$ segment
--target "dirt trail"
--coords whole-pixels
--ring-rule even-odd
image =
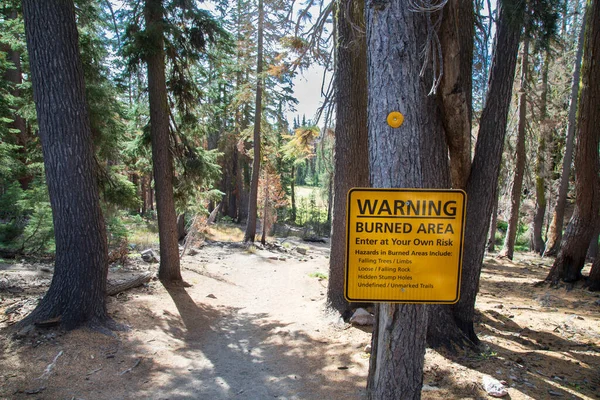
[[[247,250],[238,243],[214,243],[197,250],[197,254],[184,256],[182,266],[184,278],[192,287],[166,289],[157,281],[109,298],[109,312],[117,321],[131,326],[130,332],[119,332],[113,338],[87,330],[72,331],[38,330],[14,341],[10,330],[0,329],[0,399],[292,399],[339,400],[364,398],[369,355],[363,349],[371,341],[368,331],[353,327],[324,312],[326,280],[320,280],[319,274],[328,274],[328,246],[288,241],[289,251]],[[505,382],[511,399],[600,399],[600,296],[577,287],[571,290],[532,286],[547,274],[551,260],[518,254],[515,262],[488,258],[482,274],[476,329],[482,341],[481,353],[466,352],[454,355],[427,349],[423,395],[424,400],[489,398],[482,387],[482,377],[489,376]],[[0,264],[0,328],[7,327],[27,314],[47,288],[51,275],[47,265]],[[156,266],[137,261],[129,270],[156,270]],[[306,255],[293,249],[298,246],[306,247]]]
[[[128,399],[269,399],[361,399],[369,357],[362,350],[371,338],[369,334],[352,328],[323,313],[327,283],[314,276],[328,271],[328,248],[312,245],[305,256],[293,250],[288,254],[263,250],[247,251],[236,246],[222,244],[204,247],[194,256],[185,256],[182,265],[184,278],[192,287],[167,289],[156,281],[144,289],[135,289],[110,300],[109,310],[116,320],[132,327],[131,332],[119,333],[112,339],[90,331],[74,331],[48,339],[43,337],[35,350],[12,343],[5,350],[1,364],[10,364],[19,371],[13,376],[4,373],[0,396],[31,397],[25,393],[44,388],[37,398]],[[60,350],[64,351],[48,379],[37,379]]]

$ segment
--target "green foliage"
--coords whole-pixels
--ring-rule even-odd
[[[4,192],[0,197],[0,243],[10,243],[21,234],[26,223],[21,201],[24,197],[24,192],[18,182],[14,181],[4,187]]]
[[[105,178],[101,183],[103,183],[102,192],[103,196],[103,200],[117,207],[134,210],[140,207],[141,201],[137,193],[137,187],[123,175],[112,170],[112,173]]]
[[[506,221],[498,220],[497,223],[497,229],[502,232],[505,234],[508,228],[508,222]]]
[[[298,205],[296,224],[304,227],[303,237],[322,236],[328,236],[330,231],[330,226],[327,220],[327,210],[322,207],[317,207],[316,197],[313,191],[308,198],[302,198]]]
[[[316,278],[317,278],[320,280],[326,280],[328,279],[328,275],[324,273],[320,272],[311,272],[313,273],[309,273],[309,277]]]
[[[54,237],[52,215],[45,182],[38,178],[31,183],[29,190],[23,190],[17,181],[8,184],[0,197],[0,243],[0,247],[17,253],[28,254],[35,254],[51,252],[54,250]]]
[[[128,243],[129,232],[127,227],[124,221],[124,214],[121,212],[117,212],[115,213],[110,213],[105,219],[106,228],[107,232],[107,238],[108,248],[110,249],[118,247],[122,243]]]

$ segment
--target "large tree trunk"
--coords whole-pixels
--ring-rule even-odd
[[[451,0],[446,4],[440,29],[439,35],[443,53],[443,74],[439,90],[440,108],[446,134],[446,138],[449,150],[452,187],[464,189],[469,175],[471,164],[471,131],[472,97],[472,72],[474,37],[474,15],[472,2],[461,0]]]
[[[515,170],[511,194],[510,215],[503,248],[499,255],[513,260],[514,249],[520,218],[520,212],[522,189],[525,170],[526,156],[526,151],[525,147],[526,135],[527,101],[527,89],[529,49],[529,38],[525,34],[521,63],[521,73],[518,97],[518,120],[517,137],[515,153]]]
[[[558,251],[562,237],[566,203],[569,186],[569,182],[577,121],[577,113],[579,97],[581,61],[582,61],[586,18],[584,16],[584,21],[581,28],[579,36],[571,90],[568,119],[565,148],[562,167],[559,190],[550,226],[544,254],[546,256],[556,255]]]
[[[600,257],[596,257],[592,265],[590,273],[588,280],[586,284],[590,291],[600,291]]]
[[[546,50],[542,75],[542,82],[540,104],[540,129],[537,152],[535,172],[536,206],[532,226],[531,248],[536,253],[542,255],[545,249],[545,244],[542,233],[547,204],[546,195],[546,183],[548,167],[547,164],[547,143],[551,136],[551,130],[547,112],[548,80],[550,57],[550,52]]]
[[[84,324],[100,327],[110,323],[106,310],[105,301],[108,266],[106,231],[101,211],[89,117],[86,104],[82,66],[79,54],[74,2],[54,0],[41,1],[23,0],[23,9],[30,66],[48,189],[53,215],[56,246],[55,270],[49,290],[36,308],[22,323],[27,324],[59,317],[63,328],[70,329]]]
[[[459,327],[474,344],[479,342],[474,330],[474,319],[475,301],[479,286],[480,275],[491,214],[496,195],[498,178],[503,149],[515,70],[524,13],[524,2],[517,0],[504,0],[498,3],[499,11],[489,85],[489,89],[482,115],[471,171],[466,189],[468,197],[464,243],[462,276],[459,302],[453,306],[454,319]]]
[[[254,139],[253,148],[254,151],[253,156],[252,175],[250,187],[250,193],[248,203],[248,219],[244,238],[244,242],[254,242],[256,233],[257,206],[258,184],[260,171],[261,147],[261,131],[262,109],[263,80],[262,76],[263,68],[263,33],[264,17],[263,0],[259,0],[258,7],[257,57],[256,82],[255,114],[253,138]]]
[[[370,179],[373,187],[435,188],[448,187],[450,181],[448,160],[443,128],[434,96],[428,97],[426,87],[431,81],[431,69],[427,68],[428,82],[424,82],[419,76],[423,60],[419,57],[425,45],[427,17],[421,13],[411,11],[408,1],[392,0],[388,2],[369,3],[366,8],[368,67],[368,115]],[[426,306],[422,305],[381,303],[378,307],[372,342],[372,349],[367,390],[369,399],[419,399],[421,393],[427,324]],[[391,128],[385,121],[391,111],[400,111],[404,116],[404,123],[398,129]]]
[[[356,27],[364,27],[364,0],[340,0],[337,5],[336,23],[337,35],[336,94],[336,125],[334,149],[334,173],[333,182],[334,190],[331,246],[327,298],[328,305],[342,314],[349,309],[349,304],[344,297],[344,285],[346,238],[346,199],[349,190],[354,187],[369,187],[368,137],[367,122],[367,61],[366,36]]]
[[[598,149],[600,142],[600,98],[600,64],[597,59],[600,54],[600,23],[600,9],[599,0],[594,0],[587,14],[581,87],[580,105],[578,114],[579,130],[578,138],[575,149],[576,204],[574,213],[567,227],[559,252],[551,270],[546,279],[555,285],[560,279],[569,283],[580,279],[590,241],[596,229],[600,208],[600,161]]]
[[[182,281],[179,257],[177,219],[174,202],[173,185],[174,170],[170,144],[169,123],[169,110],[165,77],[165,63],[163,29],[163,9],[162,0],[146,0],[144,12],[150,51],[147,56],[148,86],[150,117],[150,131],[152,143],[152,154],[155,185],[160,247],[160,255],[159,278],[165,282],[175,282]]]
[[[474,19],[473,4],[467,1],[451,0],[445,6],[439,34],[442,48],[443,64],[443,74],[438,93],[438,102],[441,112],[450,159],[450,168],[452,187],[457,188],[464,188],[470,171],[471,157],[472,70],[474,38]],[[450,342],[462,346],[469,344],[464,334],[454,325],[450,307],[446,305],[431,305],[429,309],[429,318],[427,336],[427,344],[431,347],[449,346]]]

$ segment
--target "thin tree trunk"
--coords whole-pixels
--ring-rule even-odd
[[[495,251],[495,245],[497,228],[498,212],[498,206],[499,200],[497,195],[493,204],[491,220],[489,230],[489,236],[487,250],[489,252]]]
[[[153,44],[149,47],[153,50],[147,55],[148,89],[150,116],[150,131],[152,142],[152,156],[156,195],[160,248],[159,280],[167,282],[178,282],[182,281],[179,258],[177,220],[175,209],[173,189],[173,159],[170,151],[169,114],[165,76],[165,65],[164,44],[162,23],[163,15],[163,7],[162,0],[146,0],[144,11],[148,40]]]
[[[535,173],[536,191],[536,205],[532,227],[532,236],[531,243],[533,251],[541,255],[544,253],[545,245],[542,234],[547,203],[546,194],[546,183],[548,166],[547,165],[547,143],[552,134],[549,125],[547,110],[548,80],[550,57],[550,52],[546,50],[542,75],[542,82],[540,106],[540,130],[538,143]]]
[[[295,198],[295,173],[296,167],[294,163],[291,168],[291,211],[290,222],[295,223],[297,215],[297,210]]]
[[[254,130],[253,135],[254,140],[253,147],[254,152],[253,156],[252,175],[250,187],[250,192],[248,204],[248,219],[244,238],[244,242],[254,242],[256,233],[258,182],[260,173],[261,155],[261,135],[262,103],[263,81],[262,73],[263,71],[263,33],[264,17],[263,0],[259,0],[258,7],[258,23],[257,52],[256,89]]]
[[[411,11],[408,1],[393,0],[367,5],[366,10],[368,65],[368,122],[370,179],[373,187],[435,188],[448,187],[450,183],[448,159],[442,122],[437,109],[436,99],[427,95],[426,85],[431,84],[431,69],[427,69],[425,81],[420,78],[422,62],[420,55],[427,37],[425,15]],[[368,399],[420,399],[423,380],[423,368],[428,318],[426,306],[422,305],[381,303],[377,307],[367,388]],[[404,115],[404,123],[398,128],[392,128],[386,122],[388,114],[393,111],[398,111]]]
[[[599,245],[598,241],[600,236],[600,226],[599,224],[596,228],[589,245],[586,255],[586,259],[590,260],[594,260],[596,259],[598,255]]]
[[[515,153],[515,169],[511,195],[511,199],[510,216],[504,243],[503,248],[499,254],[500,257],[506,257],[512,260],[514,255],[514,248],[520,220],[520,212],[522,189],[525,170],[526,158],[526,154],[525,143],[526,139],[527,97],[527,89],[529,50],[529,38],[525,34],[521,63],[521,73],[518,97],[518,112],[519,118],[517,132],[517,140]]]
[[[264,194],[263,217],[263,226],[261,240],[261,244],[266,245],[266,239],[268,232],[267,233],[268,228],[267,223],[268,225],[269,191],[269,174],[265,168],[265,183]]]
[[[551,270],[545,280],[555,284],[560,280],[567,282],[573,282],[581,279],[581,271],[585,262],[586,253],[598,222],[600,207],[600,159],[598,149],[600,142],[600,101],[600,64],[597,59],[600,49],[600,24],[596,23],[600,18],[600,7],[599,0],[594,0],[587,14],[581,87],[580,104],[578,114],[579,132],[575,150],[576,205],[574,213],[566,229],[559,252]]]
[[[369,187],[368,135],[367,124],[367,61],[366,36],[356,27],[364,27],[364,0],[341,0],[337,2],[336,25],[338,42],[337,47],[335,84],[336,88],[336,130],[334,146],[333,209],[327,300],[328,306],[343,314],[351,307],[344,297],[346,215],[346,202],[348,191],[353,187]]]
[[[578,44],[571,88],[565,150],[563,159],[559,190],[550,226],[544,254],[546,256],[556,255],[559,249],[563,233],[563,227],[566,203],[569,186],[569,182],[577,121],[577,114],[580,84],[580,75],[583,53],[585,26],[585,22],[586,18],[584,16],[584,23],[582,24],[578,40]]]
[[[147,190],[148,192],[147,183],[147,179],[145,175],[142,175],[141,178],[140,182],[141,186],[141,197],[142,201],[141,210],[141,215],[145,215],[147,211],[148,207],[147,208],[148,198]]]
[[[459,302],[453,306],[454,319],[459,327],[472,342],[478,343],[479,341],[474,330],[475,301],[478,290],[481,270],[492,209],[497,193],[497,185],[504,142],[509,108],[524,14],[524,2],[517,0],[504,0],[498,3],[499,9],[488,93],[483,111],[471,172],[467,185],[467,212],[464,243],[462,276]]]
[[[148,201],[149,209],[154,211],[155,210],[154,203],[154,189],[152,186],[153,178],[151,173],[148,178]]]
[[[33,87],[49,195],[53,214],[56,247],[55,270],[48,292],[32,313],[22,321],[23,325],[59,317],[63,328],[70,329],[84,324],[100,328],[107,326],[114,327],[107,314],[105,302],[108,259],[106,232],[101,211],[90,125],[85,96],[83,67],[79,56],[77,27],[73,2],[54,0],[41,1],[24,0],[22,4]]]

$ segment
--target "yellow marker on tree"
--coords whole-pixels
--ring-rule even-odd
[[[387,117],[387,124],[393,128],[397,128],[401,126],[403,124],[404,118],[403,114],[397,111],[393,111],[389,113]]]

